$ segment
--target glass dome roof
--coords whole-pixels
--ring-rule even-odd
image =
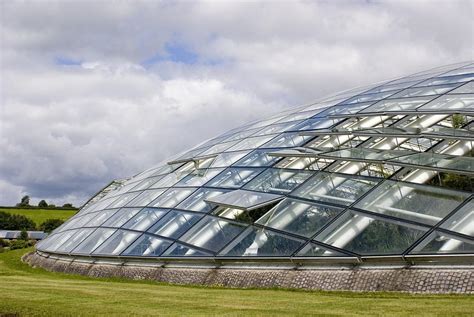
[[[389,256],[474,254],[474,63],[467,62],[434,69],[409,76],[333,95],[310,105],[302,106],[232,130],[128,179],[114,181],[96,195],[74,216],[37,245],[37,251],[74,257],[184,259],[210,258],[214,259],[313,258],[341,259]]]

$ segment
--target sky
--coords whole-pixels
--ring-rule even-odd
[[[79,206],[113,179],[131,176],[207,139],[250,121],[299,105],[306,104],[335,92],[424,70],[434,67],[474,59],[474,0],[420,1],[169,1],[0,1],[0,205],[12,205],[28,194],[36,204],[41,198],[57,205],[72,203]]]

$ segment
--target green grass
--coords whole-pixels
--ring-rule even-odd
[[[313,292],[269,289],[230,289],[167,285],[150,281],[135,281],[119,279],[96,279],[75,275],[48,272],[38,268],[32,268],[20,261],[21,256],[26,250],[16,250],[0,254],[0,314],[18,314],[22,316],[112,316],[155,315],[178,316],[201,315],[230,316],[370,316],[472,316],[474,312],[474,296],[456,295],[413,295],[396,293]]]
[[[57,219],[66,220],[73,216],[78,210],[56,209],[33,209],[11,208],[0,208],[0,211],[12,214],[24,215],[32,220],[38,225],[39,225],[48,219]]]

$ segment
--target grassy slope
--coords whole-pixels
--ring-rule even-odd
[[[471,316],[474,312],[474,296],[436,295],[413,295],[394,293],[359,293],[291,291],[287,290],[251,290],[176,286],[140,281],[132,281],[116,279],[95,279],[74,275],[47,272],[41,269],[33,269],[20,261],[20,257],[26,250],[17,250],[0,254],[0,313],[18,313],[22,316],[36,315],[40,316],[117,315],[127,316],[134,315],[181,315],[258,316],[296,315],[301,316],[330,315],[335,316],[339,315],[362,316],[372,315],[381,316],[449,316]]]
[[[59,219],[66,220],[72,216],[78,211],[74,210],[49,209],[18,209],[4,208],[0,208],[0,211],[8,213],[15,214],[23,215],[31,219],[38,225],[39,225],[48,219]]]

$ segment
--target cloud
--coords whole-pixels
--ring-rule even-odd
[[[14,204],[22,194],[28,193],[35,199],[48,199],[59,204],[71,201],[78,205],[111,180],[131,175],[193,145],[233,127],[288,107],[310,102],[329,93],[414,72],[436,66],[474,58],[473,3],[469,1],[319,2],[168,2],[50,1],[46,7],[43,2],[3,1],[1,5],[1,49],[0,170],[0,204]]]

